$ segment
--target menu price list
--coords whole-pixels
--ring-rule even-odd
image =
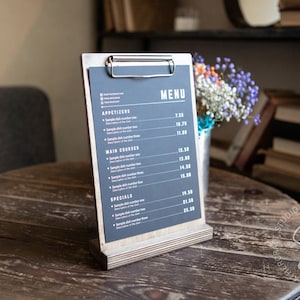
[[[201,217],[196,152],[195,137],[191,99],[191,91],[189,77],[185,80],[183,74],[188,70],[177,68],[175,76],[168,80],[170,86],[167,90],[162,80],[157,78],[138,80],[138,88],[133,92],[130,88],[130,79],[109,79],[119,84],[100,86],[96,82],[105,81],[105,72],[100,67],[90,69],[91,89],[100,183],[105,236],[107,242],[113,241],[187,222]]]

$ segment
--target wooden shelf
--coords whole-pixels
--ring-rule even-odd
[[[98,50],[102,49],[102,43],[104,39],[110,38],[114,39],[141,40],[144,44],[143,48],[145,51],[149,50],[151,41],[158,40],[191,40],[222,41],[249,42],[255,41],[264,42],[300,42],[300,27],[269,27],[267,28],[236,28],[224,30],[208,30],[177,32],[179,31],[165,31],[157,32],[159,31],[135,32],[100,32],[98,38]]]
[[[100,33],[100,38],[127,38],[134,39],[191,39],[214,40],[257,40],[262,41],[275,40],[281,40],[300,41],[300,27],[269,27],[267,28],[240,28],[224,30],[202,30],[198,31],[178,32],[176,31],[164,32],[106,32]]]

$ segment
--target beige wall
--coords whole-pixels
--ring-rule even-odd
[[[80,56],[82,52],[95,51],[95,33],[94,18],[95,12],[93,0],[0,0],[0,86],[15,85],[30,85],[39,87],[45,91],[50,98],[55,136],[56,148],[58,160],[68,160],[87,159],[89,155],[85,109],[82,81]]]

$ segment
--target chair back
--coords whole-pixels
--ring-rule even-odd
[[[50,107],[48,98],[42,90],[34,87],[0,87],[0,172],[6,171],[35,164],[55,161],[55,151]]]

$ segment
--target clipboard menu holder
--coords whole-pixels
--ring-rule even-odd
[[[158,54],[87,53],[82,55],[82,63],[92,162],[98,227],[98,238],[90,242],[90,249],[105,269],[110,269],[204,241],[212,238],[213,230],[205,221],[204,199],[201,169],[198,156],[197,129],[196,105],[193,79],[192,58],[188,53]]]

